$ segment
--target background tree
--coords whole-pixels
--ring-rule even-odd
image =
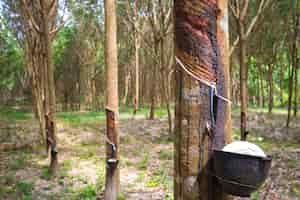
[[[119,169],[118,165],[119,153],[119,144],[118,121],[118,69],[117,46],[117,26],[116,9],[115,0],[105,0],[105,52],[106,74],[106,89],[107,93],[106,102],[107,133],[106,156],[107,163],[106,172],[106,178],[104,200],[116,200],[118,196],[119,190]]]
[[[247,23],[246,18],[249,12],[251,6],[250,2],[255,3],[257,2],[246,0],[232,0],[230,3],[230,7],[235,20],[237,29],[238,37],[233,44],[231,52],[232,52],[236,45],[239,44],[239,54],[240,76],[240,89],[241,111],[241,139],[246,141],[247,132],[248,134],[247,127],[247,88],[248,72],[248,68],[246,62],[247,57],[246,48],[247,42],[246,44],[247,39],[252,31],[258,20],[271,2],[270,0],[261,0],[258,6],[257,11],[252,18],[248,26]]]

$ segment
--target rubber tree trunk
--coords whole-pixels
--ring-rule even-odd
[[[239,21],[238,24],[238,31],[240,40],[239,43],[239,54],[240,74],[240,95],[241,107],[240,120],[241,140],[246,140],[247,134],[247,85],[247,76],[248,70],[247,66],[245,62],[246,58],[246,45],[245,47],[246,42],[244,26],[243,22]]]
[[[134,115],[135,115],[139,108],[139,58],[140,42],[138,30],[136,30],[135,31],[135,97],[134,102],[135,106],[134,111]],[[134,4],[134,12],[136,20],[136,29],[138,28],[138,12],[137,1],[135,1]]]
[[[298,112],[298,97],[299,99],[298,92],[298,76],[299,60],[300,59],[296,58],[297,59],[295,67],[295,75],[294,90],[294,111],[293,115],[294,113],[294,117],[296,117]]]
[[[106,136],[107,140],[106,149],[106,176],[105,187],[104,200],[116,200],[118,196],[119,188],[119,169],[118,165],[119,155],[119,145],[118,114],[118,71],[117,48],[117,28],[116,9],[116,5],[115,0],[105,0],[105,52],[106,74],[106,109],[107,125]]]
[[[273,64],[270,64],[269,66],[268,77],[269,81],[268,79],[269,83],[269,98],[268,113],[270,114],[272,113],[273,105]]]
[[[293,94],[294,82],[294,78],[296,70],[298,60],[297,57],[297,45],[298,31],[298,27],[300,22],[299,18],[300,19],[297,14],[297,9],[295,9],[293,19],[294,33],[293,36],[293,45],[291,55],[292,53],[292,67],[290,67],[288,90],[289,95],[288,98],[288,114],[286,123],[286,127],[289,127],[291,118],[292,104]],[[298,5],[298,0],[296,5],[297,7]]]
[[[290,123],[291,115],[292,102],[293,92],[293,81],[294,73],[295,69],[294,71],[294,66],[291,66],[289,70],[291,72],[289,72],[288,89],[288,114],[286,123],[286,127],[289,127]]]
[[[156,99],[156,97],[157,87],[156,89],[157,82],[156,84],[157,78],[156,79],[157,73],[157,69],[159,65],[159,46],[159,41],[155,40],[154,43],[154,50],[155,58],[154,65],[152,71],[152,75],[151,86],[150,91],[151,89],[150,95],[151,93],[151,102],[150,109],[149,120],[154,120],[155,118]]]
[[[281,64],[280,67],[280,102],[281,106],[284,106],[283,94],[284,90],[283,81],[284,83],[284,71],[283,66],[285,65]]]
[[[230,197],[224,194],[221,187],[212,176],[210,176],[212,168],[211,163],[212,148],[220,149],[227,143],[231,142],[231,116],[230,105],[224,101],[218,100],[216,126],[214,139],[212,142],[207,126],[210,122],[210,104],[208,92],[209,88],[205,85],[201,84],[188,74],[177,63],[175,75],[176,79],[175,102],[175,125],[174,132],[175,136],[174,189],[174,200],[217,200],[230,199]],[[217,1],[211,0],[174,0],[175,6],[174,10],[175,18],[175,55],[185,63],[192,63],[198,66],[199,62],[204,60],[209,62],[207,66],[209,68],[213,66],[217,68],[218,85],[217,83],[218,92],[223,96],[228,98],[230,93],[229,75],[228,34],[228,19],[227,0],[221,0]],[[206,15],[208,11],[213,15],[208,19]],[[211,33],[216,34],[213,40]],[[192,14],[197,12],[197,16]],[[209,53],[212,57],[207,56]]]
[[[49,26],[51,21],[50,21],[48,11],[49,6],[49,2],[43,0],[40,1],[41,5],[41,9],[42,21],[41,25],[42,31],[41,35],[42,41],[44,60],[43,58],[44,74],[44,78],[45,82],[44,87],[45,100],[44,104],[45,108],[45,113],[47,144],[50,148],[50,172],[53,176],[56,174],[58,165],[58,157],[56,131],[56,122],[55,118],[56,108],[55,85],[54,78],[54,67],[52,61],[52,51],[50,33]],[[56,9],[58,8],[53,8]]]

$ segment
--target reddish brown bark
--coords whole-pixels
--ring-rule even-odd
[[[207,129],[207,124],[211,124],[210,107],[210,98],[208,94],[209,89],[204,85],[200,83],[186,72],[180,64],[177,64],[176,77],[175,121],[175,163],[174,194],[175,200],[215,200],[228,199],[229,197],[223,193],[221,188],[210,174],[212,167],[210,159],[212,154],[212,148],[222,148],[224,144],[230,142],[231,138],[230,133],[231,129],[230,112],[230,106],[226,103],[218,100],[216,125],[213,132]],[[176,56],[185,66],[190,73],[207,81],[211,82],[217,80],[217,87],[220,94],[225,97],[229,97],[229,60],[228,51],[227,2],[226,0],[219,1],[185,0],[181,1],[175,0],[175,34]],[[213,140],[210,134],[215,134]]]

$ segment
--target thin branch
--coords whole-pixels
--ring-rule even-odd
[[[53,40],[58,32],[63,28],[68,20],[66,20],[62,22],[58,25],[52,30],[50,32],[50,40]]]
[[[261,0],[258,10],[256,14],[252,19],[248,28],[245,35],[245,39],[246,37],[247,39],[253,30],[258,20],[261,16],[264,10],[269,6],[272,1],[270,0],[264,1],[266,0]],[[229,55],[231,56],[233,52],[238,44],[240,39],[238,36],[232,45],[230,49]]]
[[[240,16],[240,21],[242,21],[243,22],[247,14],[248,9],[249,5],[249,0],[245,0],[243,9]],[[260,1],[262,2],[265,0]]]
[[[231,2],[229,2],[229,6],[232,13],[235,19],[238,19],[239,18],[234,6],[233,6]]]

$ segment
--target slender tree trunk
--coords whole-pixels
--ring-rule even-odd
[[[240,72],[240,90],[241,110],[241,121],[240,125],[241,133],[241,140],[246,140],[247,134],[247,74],[248,68],[245,62],[246,56],[246,42],[245,35],[244,26],[243,22],[238,22],[238,31],[240,40],[239,43],[239,52]]]
[[[296,3],[296,8],[294,9],[293,20],[293,24],[294,32],[292,50],[291,54],[292,56],[292,66],[290,70],[289,83],[289,88],[288,107],[288,115],[286,123],[286,127],[289,127],[290,122],[292,105],[294,81],[295,74],[298,60],[297,57],[298,54],[297,45],[298,34],[299,20],[300,19],[297,13],[298,7],[298,0]]]
[[[262,107],[263,109],[265,106],[265,97],[264,82],[264,75],[262,71],[261,78],[261,82],[260,80],[261,84],[261,93]]]
[[[47,1],[43,0],[41,2],[42,11],[43,25],[42,23],[43,31],[42,36],[44,44],[43,43],[44,48],[44,52],[45,58],[44,56],[45,76],[45,110],[51,124],[51,127],[46,127],[49,135],[47,139],[50,143],[50,173],[55,175],[57,170],[58,164],[57,149],[56,126],[55,116],[56,110],[55,89],[54,74],[54,70],[52,62],[52,51],[50,33],[49,27],[50,25],[48,10],[49,4]]]
[[[106,149],[106,162],[107,160],[104,200],[116,200],[118,195],[119,189],[119,169],[118,165],[119,155],[119,140],[118,117],[118,71],[117,48],[117,26],[116,9],[116,5],[115,0],[105,0],[105,44],[106,52],[105,50],[106,73],[106,93],[107,91],[106,102],[107,132],[106,136],[107,140]]]
[[[294,91],[294,117],[296,117],[298,112],[298,101],[299,97],[298,96],[298,71],[299,60],[300,59],[296,58],[295,69],[295,76]]]
[[[135,105],[134,114],[135,115],[139,107],[139,58],[140,40],[138,30],[135,30],[135,97],[134,101]],[[136,28],[138,27],[138,12],[137,1],[134,2],[134,7],[135,17],[137,21],[135,22],[137,27]]]
[[[293,82],[294,72],[294,68],[292,65],[289,70],[290,72],[289,71],[288,92],[288,114],[286,123],[286,127],[289,127],[291,115],[291,107],[292,103],[293,91]]]
[[[268,111],[270,115],[272,113],[273,105],[273,64],[269,64],[269,70],[268,74],[269,84],[269,102]]]
[[[206,124],[211,121],[210,112],[210,99],[208,94],[203,94],[209,91],[207,86],[201,84],[191,76],[183,70],[181,64],[177,64],[176,74],[175,107],[175,157],[174,200],[218,200],[229,199],[230,197],[224,194],[220,186],[211,175],[210,177],[212,148],[220,149],[227,143],[231,141],[231,128],[230,105],[223,101],[218,100],[217,111],[216,129],[214,132],[215,136],[213,141],[208,135],[210,131]],[[206,59],[212,62],[206,66],[209,70],[213,66],[217,67],[218,80],[217,87],[221,96],[228,97],[230,93],[229,74],[228,37],[228,21],[227,0],[218,1],[214,6],[220,8],[220,13],[210,7],[214,1],[194,0],[175,0],[175,41],[176,57],[180,59],[182,63],[189,63],[196,68],[200,67],[199,63],[202,59]],[[188,9],[191,5],[196,14],[200,9],[203,16],[194,15],[184,11]],[[201,23],[204,18],[205,14],[211,15],[207,23]],[[209,39],[198,38],[194,32],[199,33],[199,35],[207,35]],[[208,51],[215,59],[210,60],[210,57],[206,57]],[[190,24],[197,24],[197,26],[190,26]],[[207,13],[208,9],[213,9]],[[205,51],[200,51],[205,48]]]
[[[129,71],[125,78],[125,83],[124,88],[125,92],[124,90],[124,96],[122,102],[125,106],[126,105],[128,96],[129,86],[130,80],[131,78],[130,73]]]
[[[164,56],[165,58],[164,51],[164,42],[163,38],[160,42],[160,65],[162,89],[161,91],[164,102],[166,106],[168,118],[169,133],[171,136],[172,130],[172,119],[170,107],[169,96],[169,89],[168,91],[169,78],[168,74],[165,72],[168,70],[165,65],[165,63]]]
[[[283,84],[284,78],[284,73],[283,66],[281,63],[280,68],[280,100],[281,106],[284,106],[283,94],[284,88]]]
[[[154,120],[155,116],[156,98],[156,88],[157,82],[156,84],[157,78],[156,80],[157,73],[157,69],[159,61],[156,59],[159,59],[158,54],[159,56],[158,49],[159,51],[158,44],[159,46],[158,42],[160,41],[155,41],[154,48],[155,60],[152,73],[151,88],[151,98],[150,113],[149,118],[150,120]]]

